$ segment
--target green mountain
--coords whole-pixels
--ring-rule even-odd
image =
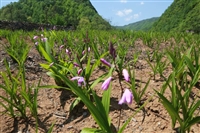
[[[167,32],[172,31],[178,31],[183,32],[188,31],[186,30],[197,32],[195,33],[200,33],[200,22],[199,24],[200,18],[200,1],[198,0],[174,0],[174,1],[162,15],[157,22],[153,25],[152,30],[155,31],[163,31]]]
[[[100,16],[93,6],[89,0],[20,0],[17,2],[15,2],[8,5],[0,9],[0,20],[19,21],[38,23],[46,23],[58,25],[72,25],[75,27],[80,28],[101,29],[110,29],[111,25]]]
[[[154,18],[147,19],[133,23],[123,26],[116,26],[117,29],[133,30],[137,31],[141,30],[142,31],[149,31],[147,30],[151,29],[152,25],[158,20],[158,17],[154,17]]]

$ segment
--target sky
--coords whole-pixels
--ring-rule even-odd
[[[97,11],[103,18],[107,20],[114,26],[122,26],[139,21],[150,18],[154,17],[158,17],[162,15],[167,8],[172,4],[173,0],[90,0],[90,1]],[[10,3],[11,2],[16,2],[19,0],[0,0],[0,8]]]

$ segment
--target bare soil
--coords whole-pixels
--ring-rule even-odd
[[[131,59],[133,53],[138,51],[141,53],[137,62],[134,66],[136,78],[136,85],[137,89],[143,88],[147,82],[149,78],[151,78],[150,83],[142,100],[144,102],[152,96],[153,96],[149,103],[133,117],[128,125],[123,133],[176,133],[176,129],[171,129],[171,119],[169,115],[165,109],[159,101],[159,97],[153,94],[155,94],[154,90],[160,90],[164,82],[157,74],[155,81],[152,76],[152,71],[151,69],[145,60],[146,56],[146,51],[152,50],[152,49],[143,44],[142,40],[138,39],[135,43],[135,48],[130,48],[127,56],[127,60]],[[83,127],[98,127],[86,107],[82,104],[78,105],[71,113],[69,110],[70,105],[75,98],[75,96],[68,91],[47,88],[39,90],[38,99],[38,107],[39,129],[39,133],[47,133],[48,129],[50,128],[51,124],[55,123],[53,130],[53,133],[79,133]],[[41,85],[50,85],[55,84],[54,80],[48,76],[45,71],[41,68],[39,64],[46,61],[41,58],[30,39],[28,41],[32,47],[27,58],[26,65],[27,83],[32,84],[37,84],[41,76],[42,79]],[[25,121],[21,119],[14,119],[9,116],[5,114],[0,114],[0,133],[35,133],[35,123],[34,118],[30,117],[29,120]],[[112,84],[110,115],[111,120],[114,126],[117,127],[119,118],[119,109],[121,108],[118,104],[120,97],[120,87],[117,79],[117,75],[115,74]],[[5,38],[0,38],[0,71],[4,71],[5,67],[3,61],[6,57],[10,62],[11,67],[12,71],[16,71],[16,65],[10,58],[6,53],[1,44],[6,44],[7,42]],[[134,101],[131,105],[122,105],[122,114],[120,120],[121,125],[139,108]],[[195,124],[191,129],[191,133],[200,133],[200,124]],[[103,70],[99,69],[94,74],[92,78],[96,78],[104,72]],[[170,66],[164,71],[164,76],[168,76],[172,70]],[[102,94],[101,85],[100,83],[95,89],[100,96]],[[164,49],[169,44],[163,43],[161,49]],[[168,89],[166,92],[166,96],[170,97],[170,92]],[[5,95],[5,93],[0,89],[0,95]],[[194,88],[194,92],[199,92],[198,88]],[[0,106],[0,112],[5,110]],[[123,83],[124,88],[128,87]],[[0,78],[0,83],[2,81]]]

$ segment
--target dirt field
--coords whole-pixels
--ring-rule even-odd
[[[97,127],[97,125],[90,114],[86,107],[81,104],[75,108],[72,112],[69,112],[69,108],[71,103],[75,97],[72,94],[65,90],[51,89],[47,88],[39,90],[38,98],[38,102],[39,132],[43,133],[47,133],[48,130],[51,124],[55,122],[53,133],[76,133],[80,132],[82,128],[87,127]],[[149,102],[145,107],[144,110],[139,111],[132,119],[126,128],[124,133],[176,133],[176,130],[171,129],[171,119],[169,115],[162,105],[159,101],[158,96],[155,95]],[[130,48],[128,53],[127,58],[128,59],[132,57],[133,52],[140,51],[139,59],[135,66],[136,84],[137,89],[143,88],[147,82],[150,77],[151,77],[150,83],[145,94],[143,98],[142,98],[144,102],[150,97],[155,94],[153,89],[160,90],[162,86],[164,81],[160,79],[159,75],[156,75],[156,80],[153,80],[152,73],[151,69],[145,60],[146,56],[144,51],[152,50],[143,44],[142,40],[135,41],[135,48]],[[42,81],[41,84],[48,85],[55,84],[53,79],[47,76],[44,70],[40,67],[40,63],[45,62],[40,56],[35,48],[33,43],[29,39],[28,41],[32,47],[29,53],[29,57],[27,58],[26,65],[27,82],[31,84],[37,84],[40,77],[42,77]],[[10,118],[8,115],[2,114],[0,116],[0,133],[35,133],[35,123],[31,117],[28,121],[22,121],[24,120]],[[110,113],[110,117],[112,122],[115,127],[117,127],[120,107],[118,104],[120,97],[120,89],[119,84],[117,79],[117,75],[115,75],[112,84]],[[122,115],[120,119],[121,125],[139,108],[134,101],[131,105],[122,105]],[[16,64],[10,59],[3,49],[2,44],[6,44],[7,42],[5,38],[0,38],[0,72],[5,70],[3,62],[3,59],[6,58],[11,62],[11,68],[14,73],[16,68]],[[200,133],[200,124],[195,124],[191,129],[191,133]],[[99,70],[95,71],[94,75],[91,77],[93,78],[97,77],[105,71]],[[98,94],[102,95],[101,83],[95,89]],[[164,72],[164,76],[168,76],[171,71],[170,65]],[[0,89],[0,95],[5,95],[5,93]],[[170,96],[170,91],[166,90],[166,95]],[[194,92],[198,91],[197,88],[194,88]],[[0,105],[0,111],[3,111],[3,109]],[[163,48],[168,45],[163,44]],[[122,86],[126,87],[125,82]]]

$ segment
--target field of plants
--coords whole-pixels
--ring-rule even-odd
[[[198,133],[200,130],[200,68],[200,35],[188,33],[168,33],[146,32],[137,32],[116,30],[108,31],[88,31],[82,30],[78,31],[34,31],[32,32],[0,30],[0,127],[0,132],[5,133],[78,133],[156,133],[164,132],[169,133]]]

